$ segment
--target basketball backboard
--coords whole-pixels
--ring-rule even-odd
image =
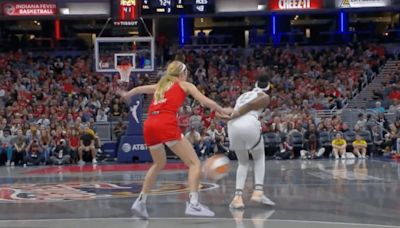
[[[118,72],[117,67],[119,65],[122,63],[126,64],[127,62],[133,66],[132,72],[145,72],[154,71],[155,67],[155,49],[154,38],[150,37],[105,37],[103,38],[96,38],[95,47],[95,62],[97,72]]]

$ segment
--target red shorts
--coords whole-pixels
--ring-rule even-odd
[[[177,119],[175,115],[167,114],[161,114],[154,116],[150,116],[144,123],[144,138],[146,146],[153,146],[158,144],[162,144],[170,141],[179,140],[182,138],[182,132],[178,126]]]

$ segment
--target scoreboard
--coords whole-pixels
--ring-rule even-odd
[[[214,13],[215,7],[214,0],[141,0],[141,15],[153,15],[157,14],[166,15],[170,14],[171,15],[178,15],[183,14],[187,15],[194,14],[207,14]]]

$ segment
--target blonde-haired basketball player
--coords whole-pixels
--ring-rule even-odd
[[[234,198],[230,205],[230,208],[235,209],[240,209],[244,208],[244,205],[242,196],[249,166],[249,153],[251,153],[254,163],[254,191],[251,200],[257,202],[267,205],[275,205],[275,203],[273,202],[264,195],[263,188],[265,172],[265,160],[264,141],[262,136],[261,125],[259,118],[264,109],[268,106],[270,101],[269,96],[265,93],[270,87],[268,75],[263,74],[258,77],[256,85],[254,89],[241,95],[237,100],[231,119],[228,123],[228,132],[230,143],[230,149],[236,152],[238,160],[238,167],[236,177],[236,189]]]
[[[225,115],[231,115],[231,110],[222,108],[217,103],[203,95],[193,84],[187,82],[188,71],[185,65],[179,61],[173,61],[168,65],[166,75],[161,78],[157,84],[137,87],[128,92],[122,91],[118,91],[119,95],[126,99],[137,94],[154,94],[153,99],[148,110],[148,118],[144,123],[144,140],[149,149],[153,160],[153,164],[146,174],[141,192],[139,196],[132,206],[132,211],[141,218],[148,219],[148,214],[146,204],[146,200],[151,188],[154,184],[158,175],[164,167],[166,163],[166,153],[164,147],[166,145],[189,167],[188,182],[190,190],[189,201],[186,206],[185,214],[197,216],[214,216],[214,212],[202,205],[198,201],[198,195],[200,175],[200,162],[191,144],[183,135],[178,125],[176,116],[188,94],[205,106],[218,112]]]

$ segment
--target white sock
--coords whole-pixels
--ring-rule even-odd
[[[198,203],[198,192],[192,192],[189,194],[190,204],[197,205]]]
[[[142,192],[141,192],[139,196],[139,200],[143,202],[144,203],[146,203],[147,198],[147,194]]]
[[[241,189],[236,189],[235,194],[235,196],[242,196],[243,194],[243,190]]]
[[[263,185],[255,185],[254,188],[255,191],[263,191]]]

